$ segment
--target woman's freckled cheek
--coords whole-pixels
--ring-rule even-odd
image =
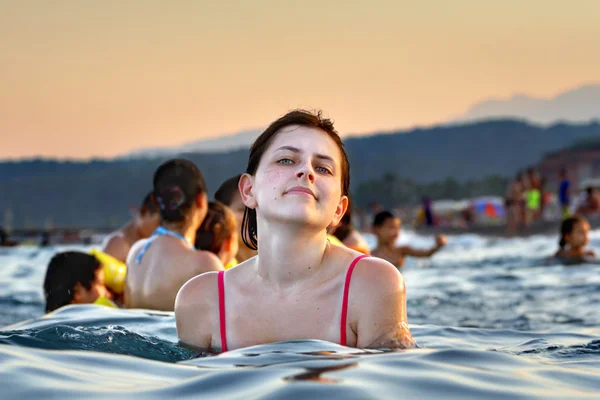
[[[272,183],[280,182],[284,177],[285,179],[285,172],[284,172],[280,170],[275,169],[268,171],[267,180]]]

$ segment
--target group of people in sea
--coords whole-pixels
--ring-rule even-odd
[[[547,179],[539,174],[534,167],[530,167],[524,172],[520,171],[509,184],[505,198],[507,229],[508,234],[516,234],[520,228],[527,227],[539,220],[543,219],[553,194],[546,189]],[[594,187],[590,185],[579,197],[575,198],[567,170],[564,166],[559,171],[557,192],[556,197],[561,216],[563,220],[573,215],[592,216],[600,213],[600,199]]]
[[[407,256],[430,257],[446,244],[446,237],[438,236],[434,247],[426,250],[396,245],[402,221],[387,210],[374,215],[373,230],[379,242],[371,252],[365,238],[353,227],[350,194],[350,166],[343,144],[331,121],[318,114],[295,109],[275,121],[252,143],[246,170],[224,182],[210,201],[202,173],[192,161],[179,158],[165,161],[154,173],[152,190],[144,199],[137,215],[124,227],[108,236],[101,249],[88,253],[70,251],[56,254],[48,265],[44,286],[47,312],[69,304],[92,303],[129,308],[174,311],[180,340],[190,346],[225,350],[274,341],[300,339],[319,339],[357,347],[412,347],[414,342],[407,324],[405,286],[399,270]]]
[[[168,160],[158,167],[153,175],[152,189],[144,199],[137,215],[125,226],[107,237],[101,249],[89,253],[70,251],[56,254],[49,263],[44,283],[47,312],[72,304],[92,303],[115,307],[174,311],[178,335],[181,342],[192,347],[225,351],[257,344],[296,339],[319,339],[359,348],[405,348],[414,346],[407,319],[405,283],[400,272],[406,257],[430,257],[446,246],[446,238],[439,234],[430,250],[397,245],[402,221],[390,211],[382,210],[373,217],[372,230],[379,242],[371,251],[366,240],[353,226],[350,196],[350,165],[342,142],[332,122],[318,113],[295,109],[272,123],[252,144],[246,170],[224,182],[209,201],[203,174],[192,161],[179,158]],[[564,221],[559,256],[565,258],[589,255],[586,249],[589,226],[581,216]]]

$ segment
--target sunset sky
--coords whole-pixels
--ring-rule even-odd
[[[520,92],[545,98],[589,82],[600,82],[600,0],[551,0],[357,1],[349,0],[291,1],[172,1],[0,0],[0,159],[35,156],[85,158],[92,156],[109,157],[144,147],[171,146],[202,138],[262,127],[292,107],[318,108],[334,119],[342,135],[434,124],[463,114],[474,103],[490,97],[504,98]]]

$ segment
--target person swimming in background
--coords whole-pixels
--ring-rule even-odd
[[[329,233],[338,239],[345,246],[365,254],[369,254],[370,250],[366,241],[358,231],[354,227],[352,221],[353,208],[351,199],[348,196],[348,206],[344,215],[338,224],[329,228]]]
[[[401,268],[404,264],[406,256],[423,258],[432,256],[445,246],[447,241],[445,236],[441,235],[436,235],[436,245],[428,250],[416,249],[409,246],[396,246],[396,242],[400,234],[401,228],[401,220],[393,215],[390,211],[382,211],[375,215],[373,222],[373,230],[378,240],[377,247],[370,253],[374,256],[387,260],[398,268]]]
[[[554,256],[565,263],[582,263],[596,256],[595,251],[584,249],[589,243],[589,236],[590,226],[588,221],[583,216],[572,216],[562,221],[560,232],[559,249]]]
[[[125,281],[125,307],[130,308],[143,308],[167,311],[173,311],[177,293],[184,283],[195,276],[208,271],[223,271],[223,266],[217,256],[207,251],[196,251],[194,247],[196,232],[207,214],[208,205],[204,178],[194,163],[184,159],[173,159],[165,162],[156,169],[153,180],[154,195],[158,205],[162,223],[149,238],[136,242],[129,253],[127,261],[127,273]]]
[[[239,181],[239,189],[246,208],[242,227],[243,239],[249,247],[258,250],[258,255],[225,272],[203,274],[187,282],[177,296],[175,311],[178,336],[181,342],[194,347],[227,350],[280,341],[311,339],[328,341],[351,347],[396,348],[412,347],[414,343],[407,322],[405,286],[401,275],[396,268],[385,260],[367,256],[349,248],[328,244],[327,227],[340,221],[346,211],[350,177],[348,159],[341,140],[330,120],[304,110],[294,110],[273,122],[256,140],[251,147],[247,169]]]
[[[133,219],[120,229],[108,235],[101,246],[101,250],[105,253],[110,255],[120,261],[125,263],[129,252],[134,243],[142,239],[148,238],[160,224],[160,216],[158,206],[155,202],[151,191],[145,197],[137,213]]]
[[[237,222],[238,240],[238,251],[236,255],[236,259],[238,262],[242,262],[256,255],[257,254],[256,250],[251,249],[242,241],[241,229],[245,207],[240,194],[238,186],[241,175],[240,173],[222,183],[215,193],[214,198],[228,207],[234,214]]]
[[[238,251],[238,237],[239,235],[235,216],[229,208],[219,201],[209,202],[207,215],[198,229],[196,235],[195,246],[197,250],[203,250],[212,252],[219,257],[226,270],[236,266],[238,262],[235,257]]]
[[[97,304],[115,308],[117,307],[111,300],[111,295],[104,283],[104,272],[100,262],[97,258],[89,254],[75,251],[69,251],[55,254],[48,265],[43,286],[44,295],[46,303],[46,312],[50,312],[68,304]]]

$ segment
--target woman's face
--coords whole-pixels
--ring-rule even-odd
[[[324,132],[318,129],[298,126],[289,126],[278,132],[262,156],[255,175],[252,179],[253,183],[251,190],[255,203],[246,205],[254,205],[260,217],[282,222],[293,222],[304,225],[309,224],[323,229],[332,223],[338,223],[347,206],[347,197],[341,194],[341,153],[335,142]]]

